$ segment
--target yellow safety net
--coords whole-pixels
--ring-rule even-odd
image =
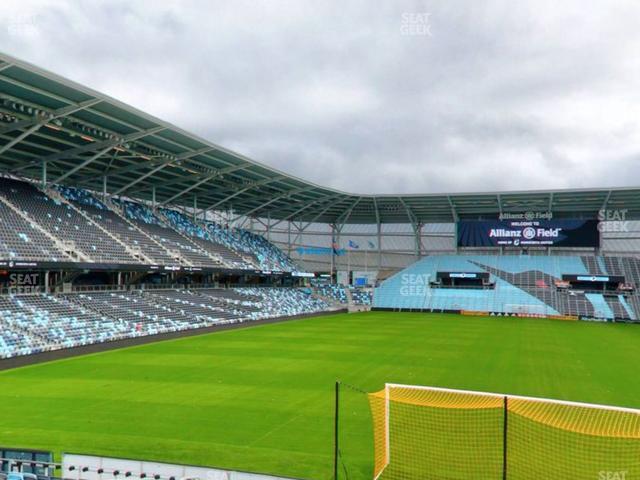
[[[530,398],[422,387],[389,385],[383,390],[368,395],[373,418],[375,455],[374,478],[386,480],[490,480],[527,480],[556,479],[560,480],[601,479],[640,480],[640,412],[635,410]]]

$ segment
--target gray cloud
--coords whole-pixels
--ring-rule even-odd
[[[395,2],[207,1],[4,1],[0,21],[0,44],[3,50],[103,92],[264,163],[320,184],[358,193],[413,193],[638,185],[640,132],[639,124],[640,33],[637,28],[640,5],[635,0],[595,3],[586,8],[584,2],[527,2],[399,1]],[[428,35],[403,35],[403,20],[422,20],[428,12]]]

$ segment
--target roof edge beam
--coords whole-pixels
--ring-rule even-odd
[[[408,205],[404,200],[402,197],[398,197],[398,199],[403,206],[406,212],[408,218],[411,224],[415,227],[419,222],[418,218]]]
[[[108,146],[101,150],[92,156],[76,166],[54,179],[51,183],[57,184],[71,175],[72,175],[77,171],[83,168],[99,158],[111,150],[114,146]]]
[[[454,204],[452,200],[450,194],[446,196],[448,203],[449,203],[453,221],[458,223],[459,217],[459,216]]]
[[[197,182],[177,193],[168,199],[161,202],[161,205],[165,205],[178,198],[179,198],[190,191],[211,180],[219,175],[218,173],[214,173],[210,175]]]
[[[360,196],[352,203],[352,204],[347,211],[340,216],[336,219],[335,224],[340,224],[340,231],[342,230],[342,226],[347,222],[350,217],[352,212],[362,199],[364,197]]]
[[[111,148],[127,142],[136,140],[156,133],[167,128],[163,126],[158,126],[150,129],[134,132],[118,139],[108,140],[89,144],[68,149],[58,153],[42,157],[38,160],[30,162],[20,167],[11,170],[12,173],[28,168],[36,164],[46,161],[48,162],[67,158],[74,158],[83,153],[88,152],[107,147]]]
[[[51,112],[43,120],[37,120],[34,116],[34,118],[13,123],[0,128],[0,135],[14,130],[23,128],[38,124],[43,124],[55,119],[69,115],[81,110],[88,108],[98,103],[102,102],[102,99],[92,99],[76,104],[72,104],[55,110]]]
[[[243,216],[249,216],[254,213],[275,202],[283,198],[300,193],[308,189],[305,187],[285,192],[273,198],[267,202],[260,205],[252,209],[237,216],[232,222],[234,222]]]
[[[39,129],[44,123],[40,122],[31,127],[9,142],[1,147],[0,148],[0,155],[6,151],[10,149],[30,135]]]
[[[241,189],[209,206],[204,210],[207,211],[211,210],[225,203],[231,199],[254,188],[266,185],[286,178],[284,175],[278,175],[278,176],[265,179],[261,181],[255,182],[242,189]]]

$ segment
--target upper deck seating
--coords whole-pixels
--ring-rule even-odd
[[[153,212],[150,208],[138,203],[118,199],[117,203],[122,207],[124,214],[142,230],[170,251],[175,252],[184,258],[194,266],[216,266],[217,264],[213,258],[204,250],[200,247],[187,239],[171,228],[163,223]]]
[[[0,181],[0,188],[10,200],[27,214],[36,222],[60,240],[73,242],[76,248],[90,257],[93,261],[103,263],[138,263],[136,259],[127,253],[125,248],[116,242],[89,220],[68,205],[51,198],[31,184],[2,177]]]
[[[162,248],[148,236],[130,224],[119,215],[111,210],[88,192],[84,190],[67,187],[58,186],[57,188],[64,197],[86,213],[94,222],[99,224],[132,248],[137,249],[153,262],[161,264],[170,264],[175,263],[175,259],[170,256],[166,249]]]
[[[10,208],[0,201],[0,258],[10,260],[43,261],[55,262],[62,261],[69,261],[69,259],[53,240],[39,230],[30,222],[18,215]]]
[[[199,225],[193,222],[185,215],[174,210],[166,209],[161,209],[162,213],[168,220],[171,226],[182,233],[191,237],[193,241],[204,250],[215,256],[221,258],[228,268],[241,269],[255,269],[254,265],[249,263],[241,256],[232,249],[221,243],[216,241],[216,238],[210,235],[209,232]]]

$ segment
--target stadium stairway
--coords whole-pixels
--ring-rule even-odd
[[[612,318],[619,319],[632,319],[624,305],[621,301],[622,295],[616,295],[614,296],[608,295],[603,296],[603,297],[612,313]]]
[[[333,304],[343,306],[349,302],[346,295],[345,289],[342,285],[328,284],[330,285],[324,284],[322,285],[318,285],[313,288],[313,292],[318,296]]]
[[[107,199],[105,204],[114,214],[118,215],[121,220],[126,223],[131,230],[136,232],[147,240],[147,243],[140,242],[153,258],[159,263],[181,263],[190,264],[173,251],[167,248],[153,237],[149,235],[127,217],[123,212],[119,205],[116,204]]]
[[[603,275],[607,274],[601,269],[601,263],[597,261],[596,257],[590,256],[582,256],[581,259],[585,266],[586,272],[584,273],[590,273],[596,275]]]
[[[99,200],[87,191],[70,187],[56,186],[56,190],[69,202],[98,224],[125,243],[136,258],[147,259],[145,263],[172,264],[179,263],[179,259],[173,257],[171,252],[153,238],[143,231],[123,214],[118,205],[107,198]]]
[[[608,275],[619,276],[628,276],[625,270],[625,266],[628,262],[623,262],[622,258],[618,257],[598,257],[602,262],[604,266],[603,269]]]
[[[172,257],[179,258],[181,263],[188,266],[219,266],[219,263],[215,262],[208,253],[195,243],[171,227],[157,215],[155,211],[142,204],[123,200],[116,201],[120,206],[124,215],[140,229],[159,243],[172,252]]]
[[[356,312],[367,311],[371,309],[371,306],[362,301],[364,297],[357,294],[349,287],[344,289],[347,300],[348,312]]]
[[[68,206],[92,224],[104,234],[122,247],[132,259],[131,263],[142,263],[151,264],[156,262],[152,259],[139,249],[135,249],[129,244],[113,233],[94,218],[88,214],[86,210],[82,208],[74,202],[70,201],[56,189],[50,187],[42,190],[44,193],[51,198],[60,202]]]
[[[159,263],[167,262],[180,264],[189,266],[193,265],[188,260],[180,255],[180,252],[171,249],[144,230],[127,216],[121,204],[114,202],[110,199],[107,199],[104,203],[132,229],[138,232],[150,241],[150,250],[154,252],[160,250],[158,253],[152,255],[161,259],[157,262]]]
[[[242,268],[245,264],[236,254],[227,249],[223,246],[214,242],[202,227],[195,223],[179,212],[173,210],[163,209],[158,209],[158,215],[166,224],[172,228],[186,240],[199,248],[207,254],[217,266],[223,265],[229,268]]]
[[[195,219],[191,220],[185,215],[178,212],[168,210],[163,212],[167,218],[174,220],[173,224],[178,228],[182,228],[184,234],[189,234],[199,243],[205,248],[221,258],[229,268],[250,269],[258,269],[256,259],[254,254],[241,251],[238,247],[237,243],[224,238],[220,235],[215,235],[211,229],[207,228],[207,224]],[[176,222],[179,218],[182,222]]]
[[[628,316],[628,318],[634,321],[638,318],[634,310],[630,304],[627,301],[623,295],[619,295],[618,297],[619,301],[625,310]]]
[[[56,238],[64,245],[64,251],[75,251],[82,255],[85,261],[111,263],[139,263],[128,253],[123,245],[115,241],[109,235],[71,206],[57,198],[52,198],[35,185],[25,181],[20,181],[3,177],[0,181],[0,191],[4,192],[5,196],[31,219]]]
[[[614,313],[609,304],[605,299],[605,298],[602,294],[588,293],[584,296],[592,303],[596,317],[601,318],[614,319]]]
[[[37,230],[43,238],[36,239],[41,251],[42,256],[36,254],[32,258],[28,255],[16,253],[17,259],[34,260],[49,260],[53,258],[67,259],[73,261],[90,261],[91,259],[85,254],[75,249],[68,248],[62,241],[46,229],[24,211],[19,208],[5,196],[4,190],[0,195],[0,201],[23,222],[22,226],[26,231],[30,228]],[[9,215],[2,215],[7,217],[8,222],[14,223],[15,228],[16,219],[8,220]],[[9,239],[9,231],[5,237]]]
[[[597,255],[596,260],[596,261],[600,271],[605,275],[609,275],[611,274],[608,270],[604,261],[603,257]]]

